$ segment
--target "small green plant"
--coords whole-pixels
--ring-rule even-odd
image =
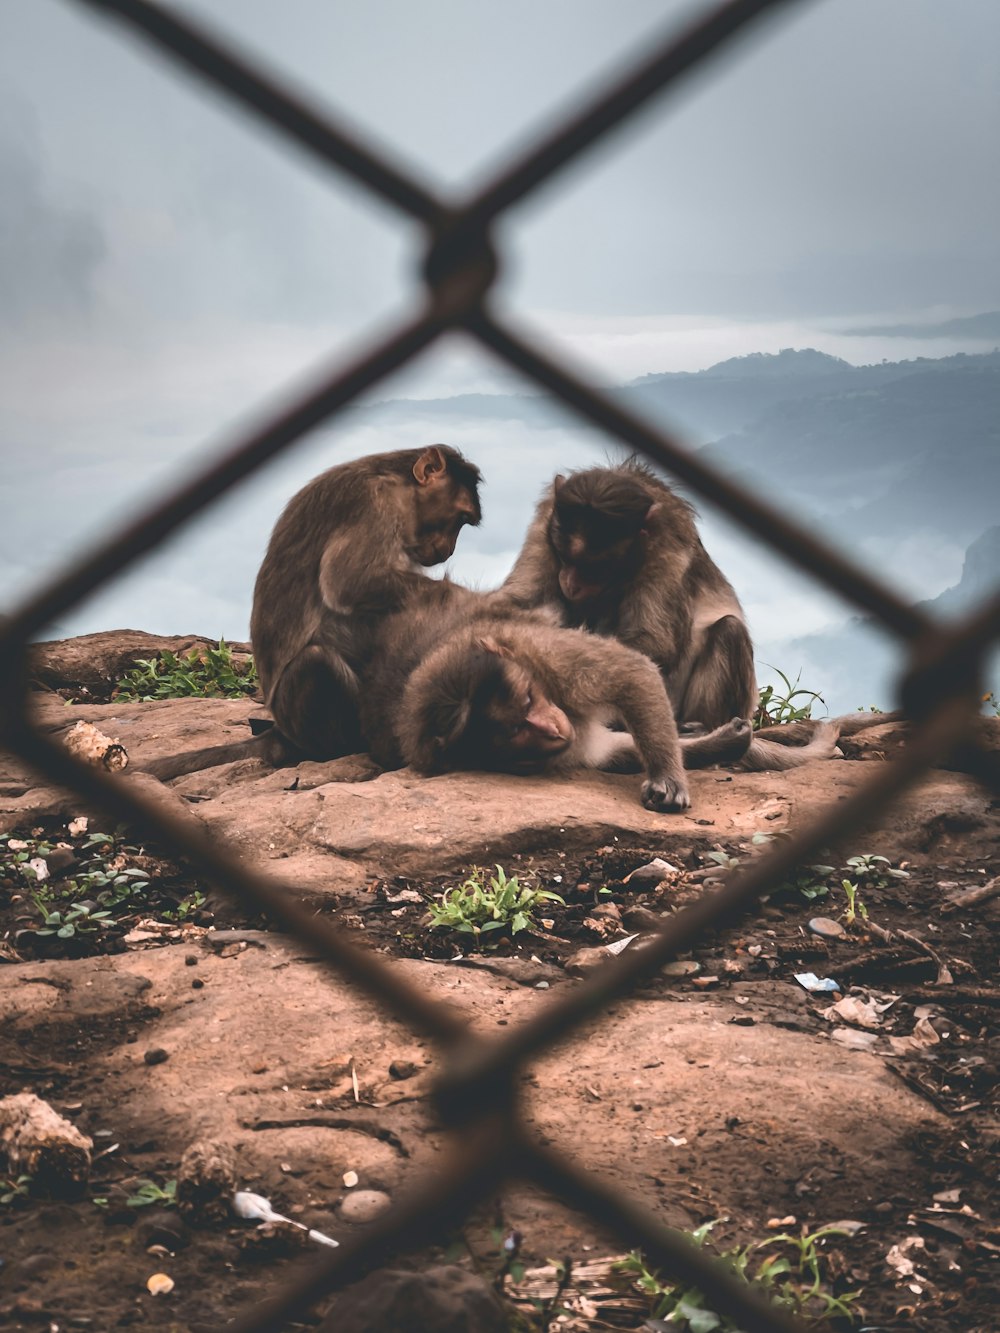
[[[14,1178],[0,1178],[0,1205],[12,1205],[28,1198],[30,1192],[31,1176],[26,1174],[22,1174]]]
[[[126,1207],[139,1208],[157,1204],[163,1207],[173,1206],[176,1202],[176,1180],[169,1180],[162,1188],[153,1181],[148,1179],[139,1179],[135,1192],[126,1199]]]
[[[162,910],[159,915],[166,921],[175,921],[179,923],[186,921],[192,914],[202,908],[206,900],[206,896],[200,890],[196,890],[179,902],[176,908],[172,910]]]
[[[867,908],[859,896],[859,885],[845,878],[841,883],[847,898],[847,906],[841,914],[841,919],[848,928],[855,925],[859,919],[867,921],[869,916]]]
[[[111,912],[106,910],[96,910],[84,902],[76,902],[60,910],[49,910],[47,905],[35,894],[33,901],[44,923],[34,931],[37,936],[55,936],[61,939],[68,939],[76,936],[99,933],[113,920]]]
[[[812,718],[812,706],[817,703],[825,705],[825,701],[819,693],[800,686],[801,670],[793,682],[780,669],[769,667],[780,678],[785,692],[780,694],[774,685],[767,685],[760,690],[757,710],[753,719],[754,729]]]
[[[443,891],[437,903],[428,904],[432,926],[474,935],[478,939],[484,933],[507,929],[511,935],[536,926],[534,911],[544,902],[555,902],[565,906],[564,898],[554,892],[521,884],[516,876],[508,877],[498,864],[496,874],[486,881],[486,872],[477,868],[459,887]]]
[[[868,889],[885,888],[895,880],[904,880],[910,877],[907,871],[892,868],[888,858],[879,855],[863,854],[848,858],[843,870],[858,886]]]
[[[861,1292],[836,1296],[823,1287],[821,1243],[830,1236],[848,1234],[833,1226],[799,1236],[784,1232],[719,1255],[743,1281],[759,1286],[771,1299],[801,1318],[818,1321],[836,1317],[855,1323],[851,1306]],[[663,1280],[659,1273],[646,1267],[640,1252],[633,1252],[616,1266],[619,1271],[633,1276],[639,1289],[649,1297],[652,1318],[692,1333],[740,1333],[735,1323],[711,1309],[700,1290]],[[689,1233],[695,1245],[702,1246],[718,1221],[709,1222]]]
[[[147,701],[170,698],[203,697],[240,698],[255,692],[259,684],[253,659],[235,658],[231,648],[220,638],[217,647],[202,646],[180,656],[166,649],[156,658],[137,660],[135,666],[118,681],[114,693],[115,699]]]
[[[706,859],[710,860],[725,870],[735,870],[740,866],[741,862],[739,857],[731,855],[723,850],[713,850],[705,854]]]

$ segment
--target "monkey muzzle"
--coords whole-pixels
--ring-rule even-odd
[[[572,565],[564,565],[559,572],[559,583],[561,591],[568,601],[573,602],[593,600],[599,597],[604,591],[604,584],[587,579],[578,566]]]
[[[442,563],[450,558],[454,552],[455,542],[452,538],[444,535],[437,535],[420,540],[413,549],[413,557],[422,567],[429,567]]]

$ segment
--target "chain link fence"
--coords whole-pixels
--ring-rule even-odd
[[[1000,633],[1000,591],[962,622],[945,626],[903,602],[871,574],[686,450],[681,443],[613,401],[491,307],[489,297],[501,267],[490,233],[496,219],[648,104],[709,63],[711,57],[773,11],[787,10],[805,0],[727,0],[663,41],[644,61],[591,95],[574,115],[544,131],[532,147],[465,204],[445,202],[416,177],[385,160],[375,147],[313,108],[201,27],[142,0],[69,0],[133,30],[162,54],[195,72],[322,161],[424,226],[427,244],[422,296],[415,312],[279,415],[267,420],[155,506],[61,571],[0,625],[0,740],[38,771],[167,843],[247,908],[266,913],[281,929],[323,953],[330,968],[440,1047],[443,1071],[436,1086],[436,1108],[454,1133],[448,1158],[433,1177],[416,1181],[380,1219],[297,1282],[231,1325],[243,1333],[273,1330],[338,1287],[461,1220],[491,1189],[512,1176],[534,1183],[613,1230],[669,1277],[705,1290],[713,1307],[752,1333],[791,1333],[801,1325],[627,1195],[542,1143],[520,1115],[517,1087],[527,1061],[566,1037],[695,942],[703,931],[730,923],[796,867],[883,810],[934,764],[950,757],[995,792],[1000,791],[1000,762],[975,742],[984,658]],[[883,624],[909,651],[899,699],[914,727],[902,759],[883,766],[852,796],[670,920],[640,955],[620,954],[561,999],[539,1008],[529,1021],[498,1039],[474,1038],[453,1012],[424,997],[393,968],[296,904],[293,890],[240,865],[229,852],[110,776],[84,766],[30,723],[27,652],[33,637],[248,475],[452,329],[491,350],[577,414],[651,460]]]

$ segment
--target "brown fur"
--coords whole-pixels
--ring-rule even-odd
[[[377,624],[415,591],[435,582],[420,570],[450,558],[462,525],[480,523],[479,471],[452,448],[438,445],[371,456],[334,467],[310,482],[293,497],[278,520],[256,581],[251,622],[251,638],[260,682],[276,726],[246,742],[191,752],[148,764],[145,769],[164,779],[244,757],[258,757],[275,764],[337,758],[362,748],[358,711],[359,673],[367,667]]]
[[[707,554],[697,533],[692,508],[636,459],[613,467],[588,469],[555,479],[542,497],[518,558],[500,593],[518,607],[557,607],[564,623],[615,638],[646,655],[659,667],[678,722],[714,729],[733,717],[752,718],[758,699],[752,645],[742,609],[730,583]],[[754,738],[743,763],[751,768],[787,768],[836,754],[836,732],[830,725],[797,753]]]
[[[749,724],[738,719],[708,736],[680,743],[661,677],[650,660],[617,642],[550,624],[549,617],[508,607],[494,609],[490,599],[466,590],[444,588],[430,599],[418,598],[381,626],[372,674],[364,689],[361,721],[373,758],[387,769],[409,763],[424,773],[477,769],[527,773],[564,773],[581,767],[644,768],[643,803],[654,809],[681,810],[690,804],[682,768],[739,758],[749,744]],[[626,732],[609,730],[608,723],[625,725]]]

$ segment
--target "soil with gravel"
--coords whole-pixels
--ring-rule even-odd
[[[997,900],[948,911],[947,896],[1000,874],[1000,865],[953,862],[903,867],[909,876],[862,881],[851,925],[837,867],[825,892],[780,891],[739,926],[707,935],[693,952],[646,985],[631,1005],[700,1005],[732,1028],[773,1027],[880,1054],[895,1080],[933,1113],[901,1133],[899,1160],[878,1163],[876,1197],[848,1170],[837,1142],[806,1163],[791,1153],[786,1179],[767,1181],[754,1166],[754,1139],[739,1118],[706,1111],[704,1125],[685,1144],[683,1167],[648,1180],[670,1222],[691,1227],[724,1215],[712,1238],[721,1249],[765,1235],[773,1208],[796,1233],[844,1220],[847,1231],[824,1242],[824,1280],[833,1292],[857,1291],[866,1329],[994,1331],[1000,1296],[996,1178],[1000,992],[996,985]],[[164,1199],[140,1207],[135,1201],[143,1179],[166,1188],[177,1167],[176,1146],[160,1126],[133,1117],[111,1132],[103,1060],[123,1046],[145,1051],[160,1011],[141,975],[123,970],[115,1004],[7,1028],[0,1040],[0,1095],[31,1089],[94,1137],[95,1163],[83,1197],[54,1200],[33,1196],[29,1182],[8,1181],[0,1211],[0,1315],[11,1329],[149,1327],[196,1331],[220,1326],[279,1282],[302,1248],[288,1233],[262,1235],[243,1224],[191,1226]],[[66,986],[59,960],[114,969],[124,956],[183,950],[194,996],[209,982],[208,967],[268,945],[267,922],[221,903],[181,865],[123,835],[99,841],[45,820],[0,841],[0,932],[7,990]],[[430,926],[427,905],[461,879],[376,878],[356,892],[330,896],[323,910],[382,954],[449,965],[447,975],[503,985],[515,996],[561,984],[593,958],[585,953],[642,931],[712,888],[728,857],[746,860],[756,849],[720,844],[713,858],[695,848],[646,881],[626,877],[658,855],[656,847],[607,845],[584,856],[564,852],[513,859],[504,870],[565,900],[540,902],[531,928],[476,937]],[[518,1189],[475,1214],[459,1237],[407,1263],[419,1266],[462,1248],[488,1276],[500,1270],[497,1235],[513,1227],[523,1235],[521,1260],[539,1264],[555,1252],[584,1265],[590,1252],[611,1253],[617,1242],[530,1189]],[[45,847],[47,910],[76,901],[80,877],[97,869],[120,879],[129,869],[142,891],[115,898],[107,917],[71,934],[37,934],[41,919],[23,857]],[[326,1230],[331,1217],[314,1206],[320,1183],[294,1164],[275,1162],[260,1168],[252,1185],[290,1215]],[[598,1151],[612,1163],[652,1109],[640,1096],[609,1107]],[[641,1327],[635,1291],[620,1277],[592,1321],[580,1314],[570,1328]],[[796,1083],[796,1069],[772,1070],[776,1118],[783,1099],[821,1125],[832,1107]],[[338,1079],[314,1079],[326,1116],[339,1111],[356,1116],[365,1099],[339,1069]],[[182,1312],[146,1290],[146,1280],[160,1268],[187,1294]],[[868,1006],[869,1028],[828,1012],[843,996]],[[358,1122],[390,1155],[391,1131]],[[862,1150],[870,1128],[859,1109],[854,1148]],[[372,1169],[363,1184],[389,1187],[391,1172]],[[400,1089],[422,1067],[397,1061]],[[746,1164],[740,1180],[728,1167],[734,1145]],[[596,1074],[584,1090],[602,1097]],[[318,1313],[288,1327],[313,1326]]]

